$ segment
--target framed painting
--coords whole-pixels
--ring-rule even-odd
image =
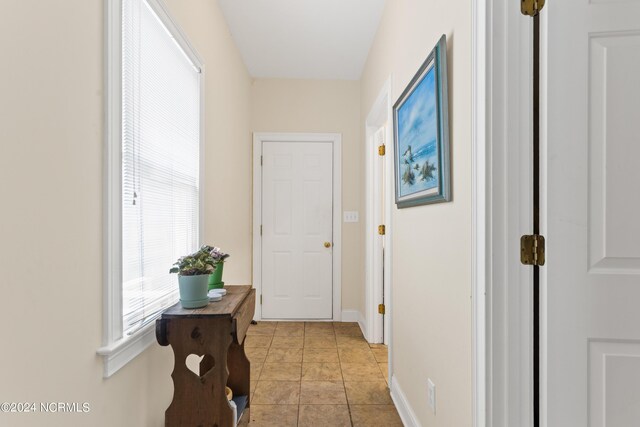
[[[446,46],[446,37],[443,35],[406,88],[393,107],[394,129],[396,204],[400,208],[447,201],[451,201],[448,107],[448,100]]]

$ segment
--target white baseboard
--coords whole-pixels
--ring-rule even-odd
[[[367,324],[363,315],[361,314],[363,313],[358,312],[358,319],[357,321],[359,325],[364,337],[368,340],[367,330],[366,326]]]
[[[341,314],[341,322],[351,322],[358,323],[363,333],[363,337],[367,337],[366,330],[366,325],[364,317],[358,310],[343,310]]]
[[[341,321],[344,322],[358,322],[359,316],[360,318],[360,313],[356,310],[342,310],[341,317]]]
[[[391,388],[390,386],[391,396],[393,401],[405,427],[422,427],[400,387],[395,376],[392,376],[391,381]]]

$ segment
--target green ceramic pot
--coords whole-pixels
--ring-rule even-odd
[[[223,288],[225,283],[222,281],[222,276],[223,272],[224,262],[219,262],[215,264],[216,268],[213,273],[209,275],[208,286],[208,290]]]
[[[204,275],[186,276],[178,275],[180,298],[181,305],[185,308],[198,308],[206,306],[209,302],[208,293],[208,283],[209,275],[205,274]]]

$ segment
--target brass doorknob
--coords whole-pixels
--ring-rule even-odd
[[[324,245],[325,248],[329,248],[331,247],[331,243],[329,242],[325,242]]]

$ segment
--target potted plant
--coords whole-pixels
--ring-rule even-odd
[[[224,283],[222,279],[223,268],[225,260],[231,255],[222,252],[220,248],[206,245],[200,250],[207,253],[211,256],[215,270],[210,276],[208,286],[209,289],[224,288]]]
[[[170,270],[170,273],[178,273],[178,277],[181,305],[185,308],[198,308],[206,306],[209,302],[208,289],[209,276],[215,271],[215,267],[213,259],[209,253],[201,249],[195,253],[179,258],[178,260]]]

